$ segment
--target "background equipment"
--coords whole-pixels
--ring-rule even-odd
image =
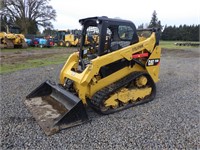
[[[0,33],[0,48],[27,48],[28,46],[25,40],[25,36],[22,34],[21,33],[20,28],[16,26],[10,25],[6,25],[6,29],[5,27]]]
[[[64,46],[68,47],[73,46],[77,46],[79,43],[79,38],[80,40],[78,29],[77,31],[73,30],[69,31],[71,30],[59,30],[58,32],[57,30],[56,36],[54,38],[54,42],[57,43],[58,46]]]

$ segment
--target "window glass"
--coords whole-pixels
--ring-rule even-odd
[[[83,45],[93,45],[93,44],[97,45],[99,41],[99,28],[94,26],[89,26],[86,31],[86,33],[85,44]]]
[[[122,40],[126,40],[130,41],[132,39],[133,33],[133,29],[129,26],[119,26],[118,29],[118,34],[120,39]]]

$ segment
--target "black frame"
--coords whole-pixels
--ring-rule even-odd
[[[137,43],[139,40],[136,32],[136,28],[133,22],[127,20],[115,19],[110,18],[106,17],[102,16],[104,17],[93,17],[82,19],[79,20],[79,21],[83,27],[82,30],[82,35],[80,47],[80,57],[83,58],[83,48],[85,40],[86,33],[86,29],[90,26],[95,26],[99,28],[99,41],[98,52],[98,56],[102,56],[104,53],[104,49],[106,38],[107,31],[107,27],[112,26],[130,26],[132,28],[133,32],[133,34],[132,39],[130,44]]]

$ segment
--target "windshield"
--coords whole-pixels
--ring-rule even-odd
[[[99,27],[95,26],[89,26],[84,30],[82,40],[84,40],[81,48],[83,58],[86,58],[88,54],[104,55],[104,54],[118,50],[129,45],[130,45],[134,33],[133,29],[129,26],[123,25],[111,25],[101,31],[103,33],[100,33],[100,31]],[[99,44],[100,40],[102,42],[100,43]],[[100,44],[101,44],[101,48],[100,45]]]

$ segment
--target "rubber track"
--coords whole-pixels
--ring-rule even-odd
[[[135,72],[131,74],[110,85],[102,89],[97,92],[92,96],[91,100],[88,100],[88,104],[94,109],[98,112],[104,114],[110,114],[121,110],[126,109],[133,106],[138,105],[149,102],[150,101],[155,97],[156,89],[155,85],[152,79],[149,75],[149,74],[142,72]],[[124,106],[119,107],[115,109],[109,109],[106,111],[101,111],[100,107],[105,100],[109,98],[109,96],[113,94],[119,89],[126,86],[127,85],[132,81],[141,75],[145,75],[148,79],[150,83],[153,90],[153,91],[150,97],[146,99],[139,101],[138,101],[134,103],[130,103]]]

